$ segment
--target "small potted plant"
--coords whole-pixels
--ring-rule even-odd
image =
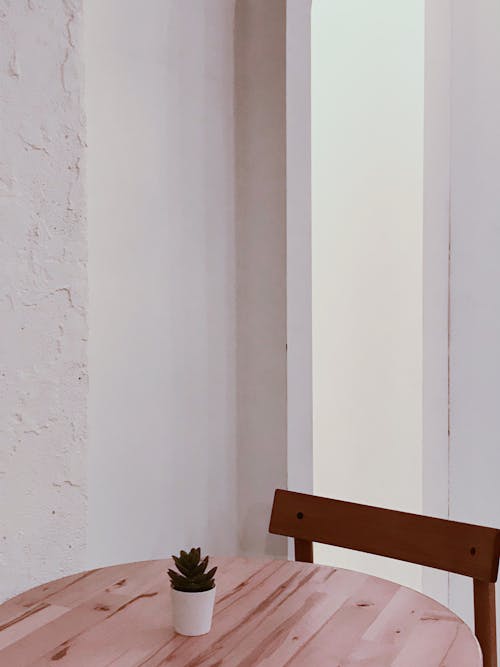
[[[171,592],[174,627],[177,633],[188,636],[198,636],[210,632],[216,591],[214,577],[217,568],[215,567],[206,572],[210,557],[201,558],[201,548],[192,548],[189,553],[181,549],[179,557],[173,556],[174,563],[178,571],[169,568],[168,572],[171,582]]]

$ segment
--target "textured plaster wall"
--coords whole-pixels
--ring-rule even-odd
[[[0,206],[0,320],[0,543],[1,599],[32,585],[90,565],[162,556],[197,542],[213,553],[285,553],[285,540],[268,536],[267,526],[274,487],[286,485],[285,136],[285,2],[233,0],[150,0],[139,14],[133,0],[84,0],[86,53],[81,46],[81,3],[68,0],[0,0]],[[85,458],[87,397],[86,203],[89,213],[90,348],[89,449]],[[85,197],[81,178],[85,145],[81,62],[85,60],[89,150]]]
[[[82,185],[82,162],[85,145],[84,122],[81,110],[81,4],[79,0],[1,0],[0,9],[0,483],[0,600],[36,583],[83,567],[86,527],[85,454],[87,377],[86,370],[86,230]]]

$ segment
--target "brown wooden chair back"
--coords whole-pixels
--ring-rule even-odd
[[[269,529],[271,533],[294,538],[295,560],[313,563],[313,541],[397,559],[472,577],[474,581],[475,632],[482,649],[485,667],[497,667],[495,589],[498,571],[500,548],[500,530],[474,525],[309,495],[283,490],[276,490]]]

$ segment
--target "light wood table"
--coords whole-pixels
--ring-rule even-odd
[[[211,632],[203,637],[189,638],[174,634],[171,623],[169,582],[166,573],[171,561],[153,561],[114,566],[67,577],[30,590],[0,606],[0,667],[23,667],[29,665],[57,667],[159,667],[271,666],[344,667],[357,665],[365,667],[481,667],[480,649],[471,630],[449,610],[428,597],[388,581],[351,571],[310,564],[272,560],[212,559],[218,566],[215,615]]]

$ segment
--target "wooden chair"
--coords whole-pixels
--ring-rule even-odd
[[[500,530],[336,500],[283,490],[276,490],[269,529],[271,533],[294,538],[295,560],[305,562],[313,562],[313,541],[393,558],[472,577],[474,582],[475,633],[482,648],[484,667],[497,667],[495,589],[498,571],[500,546]]]

